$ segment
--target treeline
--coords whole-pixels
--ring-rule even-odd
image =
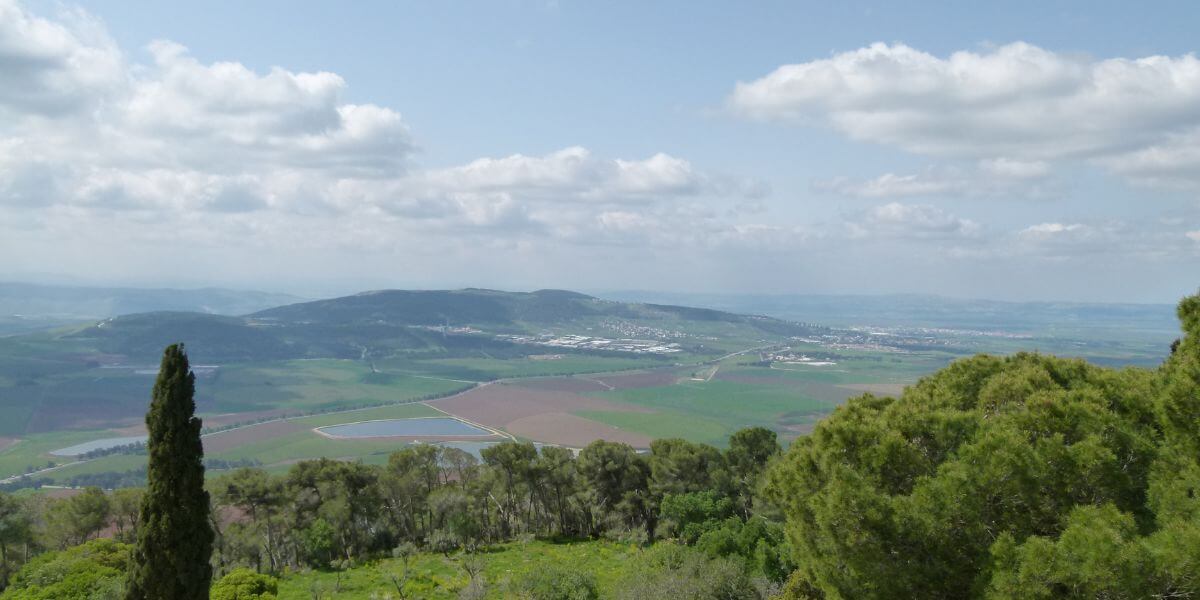
[[[217,576],[245,567],[268,575],[305,568],[340,569],[366,561],[415,550],[472,553],[492,543],[533,538],[567,539],[606,538],[641,545],[666,537],[693,546],[710,558],[728,558],[744,581],[757,580],[759,589],[777,589],[792,569],[778,512],[763,504],[756,493],[767,466],[781,452],[774,431],[753,427],[733,434],[726,450],[676,439],[656,440],[646,454],[625,444],[597,441],[577,453],[565,448],[509,441],[483,449],[479,458],[460,449],[429,444],[408,446],[391,454],[385,466],[324,459],[296,463],[286,474],[272,475],[258,468],[243,468],[209,481],[215,541],[212,559]],[[69,498],[28,500],[0,494],[0,583],[31,557],[43,551],[63,549],[107,533],[125,542],[136,538],[139,489],[121,489],[107,495],[95,486]]]
[[[272,476],[259,469],[243,469],[211,482],[217,538],[213,561],[220,573],[243,565],[268,573],[304,567],[327,568],[384,555],[406,545],[437,552],[473,551],[486,544],[526,537],[555,538],[614,538],[642,544],[663,536],[703,544],[717,556],[745,551],[747,566],[757,575],[779,582],[788,574],[780,524],[756,499],[757,486],[767,465],[780,450],[773,431],[755,427],[734,434],[726,451],[677,439],[656,440],[646,455],[625,444],[597,441],[575,455],[570,449],[509,441],[483,449],[480,460],[460,449],[426,444],[407,447],[392,454],[383,466],[323,459],[298,463],[286,475]],[[748,536],[755,539],[730,543],[730,539]]]

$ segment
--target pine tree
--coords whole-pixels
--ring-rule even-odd
[[[199,600],[208,598],[212,575],[210,556],[214,535],[209,522],[209,496],[204,487],[203,450],[200,437],[201,421],[194,416],[194,381],[183,344],[174,344],[165,349],[146,422],[148,430],[148,486],[141,505],[139,532],[126,588],[126,600]]]

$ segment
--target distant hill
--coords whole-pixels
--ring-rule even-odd
[[[596,332],[601,337],[665,339],[686,332],[702,332],[693,339],[735,338],[749,340],[811,334],[811,327],[772,318],[677,306],[614,302],[564,290],[513,292],[479,289],[419,291],[403,290],[372,291],[344,297],[278,306],[239,317],[176,311],[133,314],[108,319],[66,335],[74,341],[91,342],[102,352],[150,360],[168,343],[185,339],[195,360],[219,362],[305,358],[354,358],[410,353],[456,355],[466,351],[485,350],[489,355],[500,356],[542,351],[505,340],[499,336],[580,333],[608,327],[608,333]],[[449,335],[442,327],[478,329],[474,335]]]
[[[249,316],[259,319],[271,319],[296,323],[347,324],[462,325],[497,325],[515,327],[521,324],[556,325],[597,317],[608,317],[641,320],[678,321],[714,321],[755,324],[762,319],[715,310],[668,305],[631,303],[603,300],[583,294],[564,290],[541,290],[525,293],[469,288],[460,290],[432,290],[428,291],[384,290],[366,292],[351,296],[295,304],[264,310]]]
[[[226,315],[242,315],[275,306],[297,302],[303,298],[284,294],[215,288],[187,289],[153,289],[64,286],[9,282],[0,282],[0,335],[124,315],[157,311],[193,312]]]

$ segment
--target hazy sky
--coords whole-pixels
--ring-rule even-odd
[[[0,0],[0,278],[143,285],[216,285],[312,293],[384,287],[487,287],[798,293],[920,292],[1005,299],[1076,299],[1171,302],[1200,286],[1200,60],[1195,56],[1200,4],[1079,2],[929,3],[922,7],[849,3],[749,2],[208,2],[183,5],[135,1],[70,3]]]

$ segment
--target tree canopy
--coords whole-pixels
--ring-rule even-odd
[[[983,355],[958,361],[915,384],[896,399],[866,395],[850,400],[795,443],[768,476],[767,496],[783,508],[797,569],[788,587],[791,597],[858,598],[935,597],[949,598],[1136,597],[1200,594],[1200,580],[1192,575],[1200,561],[1200,464],[1196,463],[1200,414],[1200,298],[1191,297],[1178,307],[1186,337],[1158,371],[1100,368],[1081,361],[1024,352],[1003,358]]]

